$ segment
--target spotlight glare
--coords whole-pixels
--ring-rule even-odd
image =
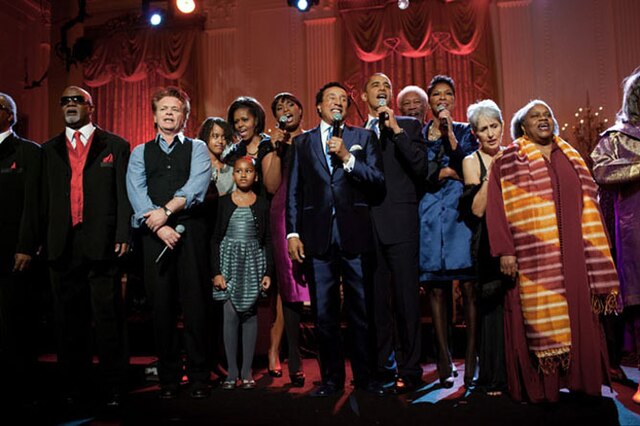
[[[299,12],[306,12],[310,11],[313,6],[319,4],[319,0],[287,0],[287,4],[291,7],[295,7]]]
[[[163,19],[161,14],[157,12],[155,12],[150,16],[149,20],[150,24],[154,26],[160,25]]]
[[[398,0],[398,8],[402,10],[404,10],[408,8],[410,3],[410,0]]]
[[[196,5],[194,0],[176,0],[176,6],[178,10],[182,13],[187,14],[192,13],[195,9]]]

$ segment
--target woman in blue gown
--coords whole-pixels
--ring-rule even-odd
[[[453,280],[459,280],[463,295],[467,338],[465,358],[465,385],[471,386],[474,378],[476,363],[475,337],[476,333],[475,284],[473,280],[472,260],[470,251],[471,231],[464,222],[458,210],[458,203],[463,191],[462,159],[477,149],[478,145],[467,123],[454,122],[451,113],[455,105],[455,82],[448,76],[436,75],[431,81],[427,89],[428,101],[434,118],[426,124],[423,131],[427,143],[429,160],[436,161],[441,171],[434,176],[419,204],[420,228],[420,279],[427,284],[433,322],[437,345],[437,366],[439,379],[443,387],[452,387],[454,370],[449,349],[448,332],[450,317],[448,296]]]

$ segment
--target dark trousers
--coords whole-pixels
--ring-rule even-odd
[[[376,248],[377,262],[374,278],[374,314],[376,329],[377,353],[377,370],[383,380],[391,380],[396,373],[401,377],[416,382],[420,380],[423,372],[420,364],[421,338],[418,258],[418,240],[386,245],[378,241]]]
[[[98,355],[100,363],[102,385],[107,387],[106,391],[114,391],[125,385],[128,361],[126,329],[120,271],[115,259],[99,261],[86,259],[83,255],[85,244],[91,244],[91,237],[83,235],[81,227],[70,230],[70,242],[64,256],[50,265],[50,276],[54,306],[54,319],[58,348],[58,362],[67,392],[81,392],[83,387],[91,384],[87,382],[94,352],[91,344],[92,328],[92,319],[95,326],[95,351]]]
[[[7,271],[0,271],[0,374],[2,378],[0,389],[4,390],[3,395],[19,398],[24,391],[33,385],[36,378],[35,369],[37,361],[38,349],[36,342],[38,338],[38,318],[42,313],[41,292],[34,280],[35,276],[33,269],[36,265],[33,260],[28,271],[15,273]]]
[[[212,288],[207,272],[208,250],[206,242],[206,228],[203,223],[195,220],[187,220],[183,223],[185,229],[180,240],[174,250],[167,250],[159,262],[154,262],[166,245],[152,233],[143,235],[144,277],[146,289],[151,302],[158,363],[158,372],[161,385],[178,384],[183,374],[181,352],[183,345],[187,355],[186,374],[191,382],[209,380],[209,368],[207,358],[209,344],[206,340],[209,335],[207,326]],[[177,324],[180,314],[183,320],[183,340],[182,342]]]
[[[308,263],[309,271],[307,275],[311,286],[312,307],[314,312],[321,374],[323,383],[343,387],[345,379],[344,353],[341,342],[341,306],[340,287],[341,281],[348,324],[347,342],[350,342],[351,365],[355,386],[366,386],[370,379],[371,330],[368,321],[367,286],[371,287],[372,256],[365,254],[348,254],[341,251],[339,243],[339,236],[334,222],[331,248],[324,256],[311,256]]]
[[[303,308],[303,302],[283,302],[283,314],[288,346],[288,364],[289,374],[291,378],[297,373],[302,371],[301,358],[299,342],[301,317]]]

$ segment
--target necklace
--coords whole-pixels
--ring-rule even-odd
[[[428,131],[429,137],[429,138],[433,140],[437,140],[438,139],[440,135],[438,130],[435,129],[435,125],[434,127],[433,125],[429,127],[429,133]]]
[[[246,151],[249,156],[255,157],[257,155],[258,151],[258,150],[257,148],[254,152],[250,152],[248,148],[249,147],[247,147]]]

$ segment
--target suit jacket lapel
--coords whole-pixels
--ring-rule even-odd
[[[323,149],[322,138],[320,126],[318,126],[309,132],[310,142],[311,146],[311,150],[315,153],[317,158],[319,162],[328,174],[330,174],[325,153]]]
[[[71,171],[70,166],[68,153],[66,143],[66,137],[64,132],[57,137],[54,143],[55,150],[64,164],[66,165],[68,170]]]
[[[12,133],[0,144],[0,160],[4,160],[13,156],[16,152],[16,147],[17,143]]]
[[[101,152],[105,149],[107,144],[103,137],[104,135],[102,131],[97,127],[96,127],[87,157],[85,164],[85,169],[91,165],[96,159]]]

